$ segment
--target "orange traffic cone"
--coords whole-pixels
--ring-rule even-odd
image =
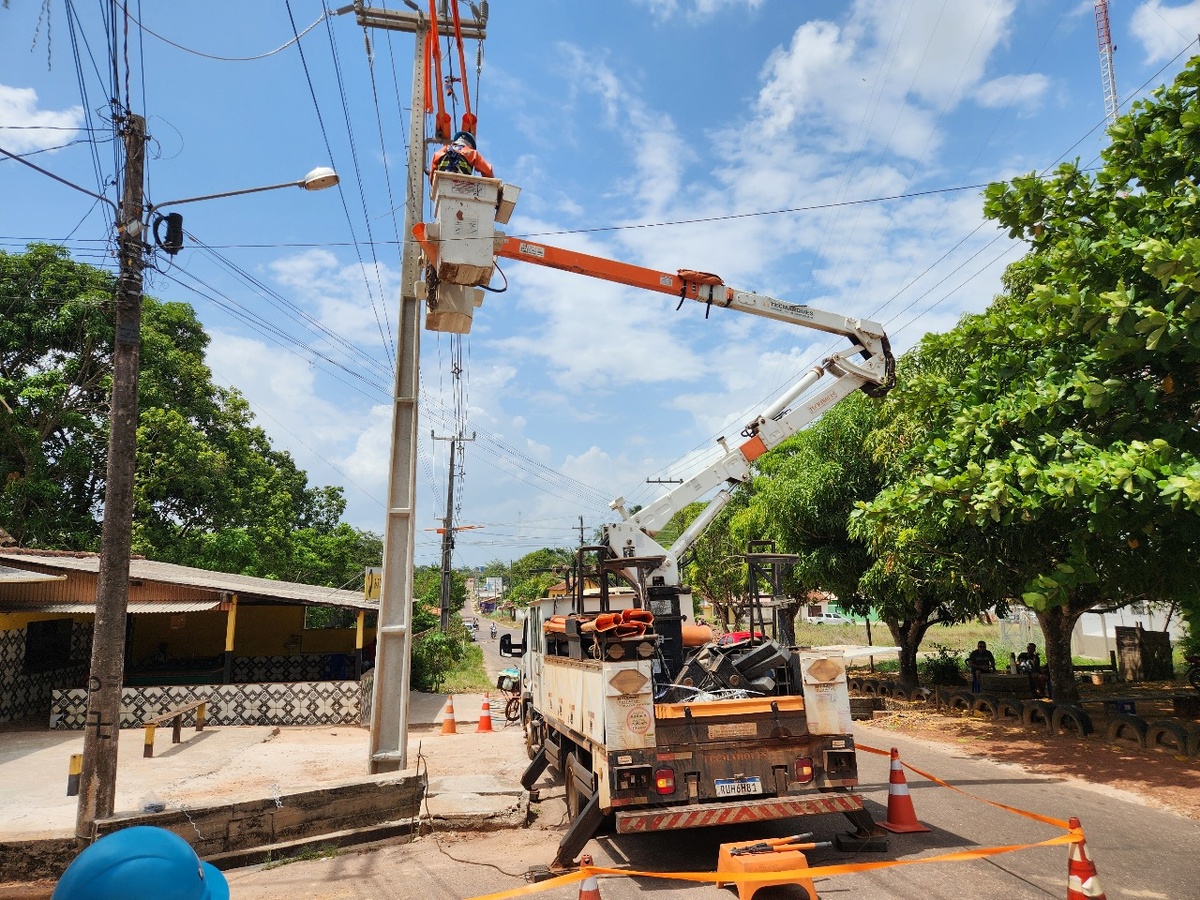
[[[441,734],[456,734],[456,724],[453,706],[453,695],[449,695],[447,701],[444,713]]]
[[[893,747],[891,753],[887,816],[887,820],[881,824],[883,828],[895,833],[930,832],[929,828],[923,825],[917,820],[903,769],[899,759],[898,749]]]
[[[598,888],[598,880],[594,874],[590,874],[581,882],[578,900],[602,900]],[[580,864],[581,868],[593,865],[593,860],[591,856],[585,855],[580,858]]]
[[[1070,845],[1068,864],[1067,900],[1108,900],[1099,881],[1097,871],[1094,863],[1088,854],[1079,819],[1071,816],[1069,823],[1070,831],[1079,836],[1079,841]]]
[[[485,693],[482,702],[480,716],[477,728],[477,733],[489,732],[493,731],[489,698],[487,693]]]

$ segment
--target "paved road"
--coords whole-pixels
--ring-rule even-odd
[[[898,745],[904,761],[944,778],[968,792],[1056,818],[1080,817],[1109,900],[1183,900],[1200,896],[1195,874],[1200,851],[1200,823],[1141,805],[1128,798],[1072,782],[1039,778],[1018,768],[967,756],[952,748],[896,737],[875,728],[859,726],[859,742],[883,748]],[[244,869],[229,873],[236,898],[404,898],[418,896],[431,900],[458,900],[521,886],[527,869],[550,861],[565,822],[562,790],[543,781],[543,799],[530,829],[466,835],[425,835],[415,843],[347,853],[330,860],[301,862],[266,871]],[[983,861],[907,866],[822,880],[816,886],[821,897],[881,900],[961,900],[977,898],[1041,900],[1066,896],[1067,851],[1063,846],[1007,854]],[[910,775],[911,795],[919,818],[933,829],[931,833],[893,836],[888,854],[862,854],[859,860],[913,859],[959,849],[1034,842],[1056,835],[1055,829],[984,804]],[[799,831],[795,823],[597,838],[586,849],[599,865],[664,872],[713,870],[719,844]],[[711,885],[642,878],[604,878],[599,885],[603,900],[623,900],[653,895],[656,900],[712,900],[733,895],[715,893]],[[861,753],[860,762],[865,798],[878,819],[886,818],[888,759]],[[841,815],[815,817],[804,825],[827,840],[848,827]],[[852,862],[856,858],[829,850],[811,853],[810,864]],[[537,894],[553,900],[576,900],[578,884]],[[757,895],[760,900],[802,897],[799,889],[775,888]]]

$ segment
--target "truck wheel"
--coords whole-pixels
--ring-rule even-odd
[[[574,821],[579,815],[590,798],[580,790],[579,783],[591,783],[591,772],[583,767],[574,751],[567,756],[563,772],[566,790],[566,801],[568,821]]]

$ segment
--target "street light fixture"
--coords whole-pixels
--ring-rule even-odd
[[[317,168],[299,181],[182,199],[145,208],[143,194],[143,166],[146,137],[144,118],[131,113],[124,122],[123,135],[126,152],[125,189],[118,217],[120,273],[116,284],[109,441],[92,653],[88,683],[88,699],[76,826],[76,841],[87,844],[94,838],[96,820],[111,816],[114,808],[124,663],[125,624],[128,603],[138,405],[137,396],[140,362],[140,333],[144,259],[143,224],[158,207],[296,186],[315,191],[338,184],[338,176],[329,168]],[[180,238],[176,253],[182,246],[182,217],[174,216]]]
[[[168,201],[151,205],[146,212],[146,223],[152,228],[156,243],[172,257],[183,249],[183,216],[177,213],[171,213],[165,216],[155,216],[156,211],[162,207],[173,206],[205,200],[216,199],[290,187],[299,187],[311,191],[318,191],[338,184],[340,178],[333,169],[326,167],[316,167],[303,178],[297,181]],[[167,226],[165,237],[160,234],[159,226],[165,222]],[[142,227],[140,220],[137,225],[139,231]]]

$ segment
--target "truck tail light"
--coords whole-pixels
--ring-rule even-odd
[[[669,795],[674,793],[675,789],[675,773],[673,769],[664,767],[655,771],[655,787],[658,794],[663,795]]]
[[[794,781],[798,783],[807,783],[812,781],[814,777],[814,768],[812,758],[808,757],[795,759],[794,777]]]

